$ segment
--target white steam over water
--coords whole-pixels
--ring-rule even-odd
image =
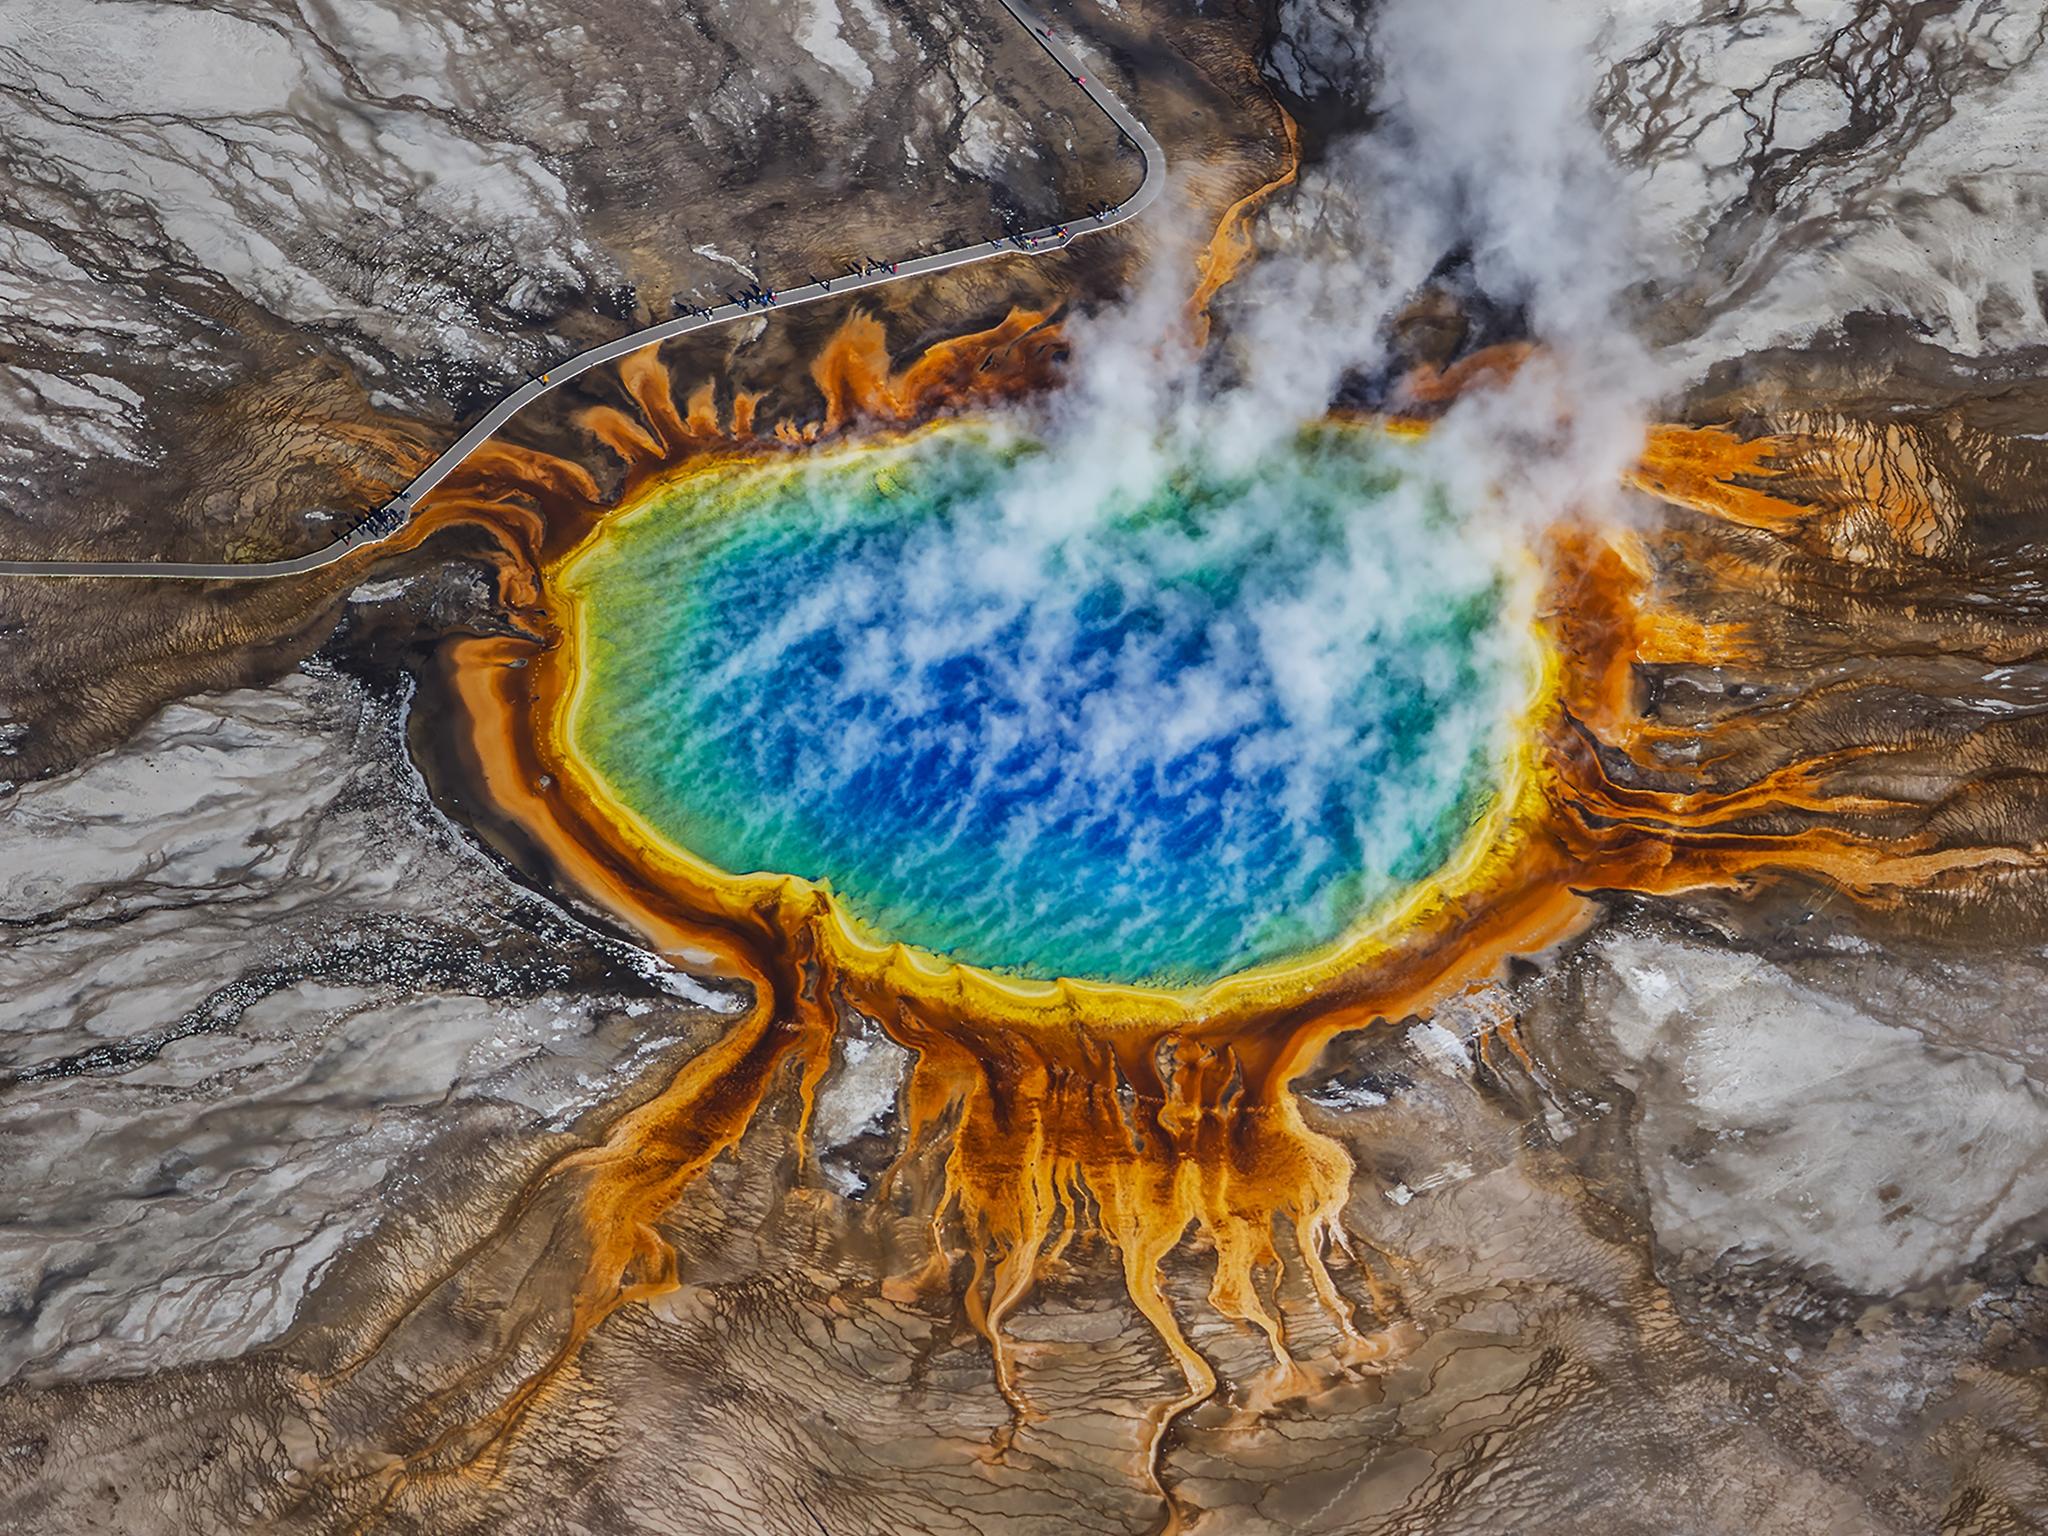
[[[1615,512],[1620,475],[1636,457],[1655,401],[1674,381],[1634,333],[1627,317],[1656,270],[1637,228],[1630,184],[1613,161],[1589,110],[1599,80],[1593,12],[1568,0],[1390,0],[1373,8],[1352,90],[1370,91],[1378,126],[1337,146],[1262,212],[1258,258],[1218,298],[1225,363],[1197,358],[1182,344],[1195,231],[1191,215],[1163,220],[1167,233],[1139,292],[1121,308],[1077,322],[1074,375],[1052,407],[1056,461],[1019,488],[1009,518],[1020,539],[1061,538],[1121,493],[1138,493],[1196,450],[1224,468],[1250,464],[1327,409],[1347,374],[1374,372],[1389,360],[1389,324],[1451,251],[1469,251],[1476,283],[1497,302],[1522,306],[1539,351],[1510,383],[1463,397],[1429,436],[1427,476],[1461,508],[1486,510],[1480,538],[1539,527],[1578,511]]]
[[[775,490],[756,547],[680,551],[659,586],[702,607],[671,624],[665,597],[637,620],[612,596],[615,655],[658,655],[667,671],[621,679],[613,762],[676,815],[677,837],[725,868],[823,876],[881,932],[979,962],[1051,973],[1194,979],[1328,939],[1447,856],[1476,781],[1495,785],[1533,684],[1534,530],[1579,511],[1612,512],[1622,470],[1637,451],[1656,372],[1620,317],[1636,266],[1616,176],[1587,118],[1580,37],[1547,27],[1548,6],[1504,21],[1490,5],[1397,0],[1375,12],[1385,114],[1272,208],[1273,248],[1225,291],[1219,349],[1195,353],[1186,310],[1197,233],[1186,215],[1128,302],[1075,323],[1071,376],[1060,392],[1021,411],[1013,430],[1043,447],[938,497],[907,461],[899,490],[820,466]],[[1426,438],[1331,474],[1305,466],[1297,442],[1327,412],[1343,378],[1389,364],[1389,324],[1452,250],[1467,250],[1479,286],[1527,315],[1539,352],[1512,380],[1462,397]],[[636,742],[674,740],[675,754],[650,766]]]
[[[1632,217],[1632,194],[1589,112],[1598,77],[1594,14],[1566,0],[1388,0],[1375,8],[1363,55],[1380,121],[1279,193],[1261,217],[1260,255],[1218,299],[1224,356],[1199,358],[1185,345],[1188,277],[1198,231],[1183,213],[1127,304],[1076,323],[1074,371],[1040,431],[1054,451],[1030,463],[1005,496],[1003,533],[968,579],[995,581],[1021,597],[1047,570],[1046,553],[1200,458],[1227,471],[1255,463],[1327,410],[1343,379],[1388,363],[1390,323],[1452,250],[1469,251],[1475,283],[1496,301],[1522,307],[1538,351],[1509,382],[1461,397],[1418,449],[1414,482],[1396,495],[1439,496],[1459,513],[1455,527],[1432,523],[1406,506],[1361,505],[1359,534],[1260,636],[1286,697],[1299,702],[1305,760],[1314,760],[1315,701],[1340,694],[1368,636],[1398,631],[1465,575],[1494,571],[1533,531],[1574,515],[1619,516],[1621,475],[1639,454],[1654,402],[1672,380],[1630,328],[1631,298],[1653,271]],[[1499,668],[1504,692],[1482,712],[1511,711],[1521,697],[1519,668]],[[1176,732],[1165,689],[1166,736]]]
[[[1539,351],[1506,388],[1467,394],[1431,435],[1436,472],[1461,500],[1527,529],[1579,511],[1613,512],[1620,473],[1635,459],[1655,401],[1674,381],[1633,332],[1629,314],[1656,268],[1634,218],[1634,194],[1589,113],[1599,74],[1591,13],[1567,0],[1391,0],[1374,8],[1356,91],[1368,91],[1380,121],[1304,171],[1300,188],[1272,209],[1259,238],[1263,254],[1218,304],[1242,358],[1248,387],[1219,402],[1233,436],[1320,412],[1348,371],[1371,372],[1386,361],[1388,324],[1449,252],[1469,251],[1475,283],[1496,301],[1521,306]]]
[[[598,686],[584,695],[577,741],[622,797],[678,842],[722,868],[824,878],[879,933],[982,965],[1133,981],[1198,982],[1332,941],[1451,856],[1487,802],[1536,658],[1511,550],[1480,560],[1401,444],[1360,429],[1304,433],[1234,477],[1191,455],[1074,516],[1037,498],[1071,488],[1074,464],[978,427],[947,426],[891,448],[857,448],[690,479],[622,525],[567,576],[588,606]]]

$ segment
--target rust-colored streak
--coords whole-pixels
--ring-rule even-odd
[[[659,462],[664,456],[664,445],[639,421],[614,407],[598,406],[581,411],[576,417],[577,423],[619,456],[629,469]]]
[[[908,418],[938,410],[950,402],[1003,400],[1047,384],[1054,360],[1066,345],[1064,335],[1042,312],[1014,307],[995,327],[934,343],[906,368],[896,382],[896,396]]]
[[[1808,509],[1788,503],[1760,485],[1780,478],[1788,445],[1773,436],[1745,441],[1724,427],[1666,426],[1653,427],[1632,482],[1660,499],[1757,528],[1780,532],[1796,526]]]
[[[707,380],[693,391],[687,399],[685,425],[687,435],[692,439],[708,440],[720,436],[721,426],[717,411],[715,385]]]
[[[1958,424],[1938,436],[1902,425],[1804,415],[1787,418],[1775,434],[1745,439],[1726,427],[1661,427],[1653,430],[1636,482],[1661,497],[1726,521],[1778,534],[1848,566],[1896,567],[1904,561],[1939,561],[1957,552],[1966,500],[1933,461],[1937,456],[1966,471],[1981,468],[1992,457],[1992,439]]]
[[[1484,347],[1442,368],[1426,362],[1417,365],[1401,382],[1399,393],[1406,403],[1421,406],[1445,406],[1466,392],[1507,382],[1535,353],[1534,345],[1523,340]]]
[[[1228,207],[1196,261],[1196,285],[1186,307],[1193,344],[1197,349],[1206,344],[1210,333],[1210,306],[1216,294],[1231,281],[1256,252],[1252,229],[1252,217],[1272,194],[1294,183],[1300,170],[1299,128],[1288,113],[1277,102],[1273,105],[1284,127],[1285,159],[1281,172]]]
[[[1052,354],[1064,341],[1042,313],[1014,308],[997,326],[933,344],[901,372],[892,372],[884,328],[874,317],[856,310],[825,343],[810,372],[826,404],[823,431],[836,432],[858,419],[902,424],[938,411],[950,402],[970,399],[983,402],[1009,397],[1045,382]]]
[[[673,453],[681,450],[690,438],[690,433],[674,402],[671,378],[659,355],[660,348],[657,343],[628,354],[619,364],[620,379],[656,438]]]
[[[855,310],[828,341],[812,365],[811,374],[826,402],[825,429],[834,431],[844,426],[857,411],[899,417],[902,409],[893,392],[884,330],[878,319]]]
[[[588,503],[596,503],[601,495],[592,474],[580,464],[499,439],[490,439],[468,457],[452,479],[463,486],[509,485],[560,498],[579,498]]]

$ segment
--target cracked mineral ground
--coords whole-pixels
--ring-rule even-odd
[[[0,1531],[747,1535],[2048,1536],[2048,9],[2038,0],[1066,0],[1021,10],[992,0],[36,1],[0,8],[0,562],[210,562],[212,576],[0,574]],[[700,306],[720,319],[558,380],[371,538],[268,581],[230,569],[335,547],[526,379]]]

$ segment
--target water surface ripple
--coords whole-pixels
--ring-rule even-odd
[[[1442,865],[1489,801],[1506,748],[1528,636],[1506,620],[1507,569],[1413,473],[1409,446],[1360,429],[1320,427],[1236,470],[1169,460],[1094,488],[1035,444],[984,428],[953,424],[898,443],[720,466],[681,479],[611,526],[562,573],[582,616],[586,679],[570,723],[577,748],[617,798],[673,842],[730,873],[773,872],[827,880],[858,922],[878,936],[1017,975],[1197,984],[1334,940],[1375,906]]]

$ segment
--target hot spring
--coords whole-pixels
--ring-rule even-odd
[[[1119,462],[1085,471],[1056,449],[989,425],[950,422],[898,440],[710,463],[662,485],[601,527],[556,578],[575,615],[578,675],[564,718],[569,754],[644,833],[727,876],[788,875],[822,884],[864,935],[1011,976],[1189,987],[1333,945],[1452,860],[1500,794],[1536,669],[1524,550],[1434,489],[1420,444],[1368,428],[1324,424],[1240,461],[1134,441]]]

